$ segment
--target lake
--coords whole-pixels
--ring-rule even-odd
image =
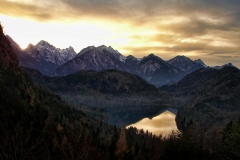
[[[161,135],[166,136],[173,131],[177,131],[178,130],[176,124],[175,120],[176,114],[168,110],[166,110],[164,111],[158,115],[153,117],[154,118],[148,119],[150,118],[144,118],[137,122],[133,124],[131,124],[125,127],[129,127],[132,126],[137,128],[138,129],[143,129],[144,131],[149,130],[147,131],[151,132],[156,135],[163,134]]]

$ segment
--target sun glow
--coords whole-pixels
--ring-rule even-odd
[[[52,2],[50,2],[54,0],[49,1],[50,0],[43,0],[39,1],[31,0],[5,0],[9,2],[19,3],[20,5],[20,3],[25,4],[32,4],[36,5],[40,7],[46,7],[44,6],[48,5],[52,4]]]
[[[11,2],[15,2],[28,3],[33,3],[35,1],[31,0],[5,0]]]
[[[83,48],[94,45],[96,46],[105,45],[112,45],[125,46],[129,41],[127,32],[115,31],[119,28],[115,28],[110,24],[106,25],[101,25],[100,23],[96,23],[96,21],[93,23],[88,20],[75,23],[70,23],[50,22],[46,23],[36,22],[30,20],[14,18],[12,17],[0,15],[1,23],[5,24],[4,25],[5,34],[7,34],[13,38],[20,46],[24,50],[28,45],[30,43],[36,44],[41,40],[45,40],[57,47],[61,48],[65,48],[71,46],[73,46],[76,52],[78,52]]]

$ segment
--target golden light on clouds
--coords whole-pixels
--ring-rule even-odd
[[[5,32],[11,36],[23,49],[27,47],[29,43],[35,44],[41,40],[46,40],[50,43],[58,47],[65,48],[73,45],[75,49],[78,53],[82,48],[93,45],[98,46],[104,44],[116,44],[120,46],[127,45],[128,41],[127,34],[115,31],[111,24],[106,25],[96,24],[91,22],[83,21],[80,23],[76,23],[44,22],[46,23],[40,22],[36,22],[24,19],[24,20],[16,18],[5,16],[0,15],[0,18],[3,24],[4,24]],[[23,29],[28,32],[22,32]]]
[[[104,0],[94,0],[90,1],[80,0],[43,0],[39,1],[27,0],[0,0],[0,21],[4,27],[5,33],[9,35],[24,49],[29,43],[35,44],[41,40],[45,40],[59,48],[65,48],[71,46],[78,52],[83,48],[94,45],[98,46],[103,44],[112,47],[125,55],[133,55],[137,57],[142,57],[152,53],[166,60],[172,58],[177,55],[186,55],[193,59],[200,58],[207,62],[207,65],[220,65],[224,63],[232,62],[236,66],[240,67],[240,46],[240,24],[239,20],[240,16],[240,2],[236,1],[212,0],[213,1],[203,0],[188,0],[184,1],[178,0],[164,0],[158,1],[136,0],[127,1],[117,0],[106,1]]]

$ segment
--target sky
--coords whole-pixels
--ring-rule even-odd
[[[45,40],[56,47],[63,49],[72,46],[77,53],[82,49],[88,46],[98,46],[102,45],[111,46],[125,56],[130,55],[140,58],[149,54],[153,53],[163,59],[168,60],[178,55],[185,55],[193,60],[200,58],[209,66],[221,65],[229,62],[240,68],[240,0],[90,0],[8,0],[0,0],[0,21],[4,28],[4,32],[14,39],[23,49],[27,47],[29,43],[36,44],[41,40]]]

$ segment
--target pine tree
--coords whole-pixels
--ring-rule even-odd
[[[118,158],[123,159],[125,155],[127,152],[127,145],[126,134],[124,129],[122,129],[120,133],[120,134],[117,144],[116,148],[116,152],[115,153]]]
[[[222,150],[224,158],[227,159],[240,159],[240,144],[239,146],[240,138],[240,123],[233,124],[232,120],[231,122],[229,122],[223,130],[222,146]]]

